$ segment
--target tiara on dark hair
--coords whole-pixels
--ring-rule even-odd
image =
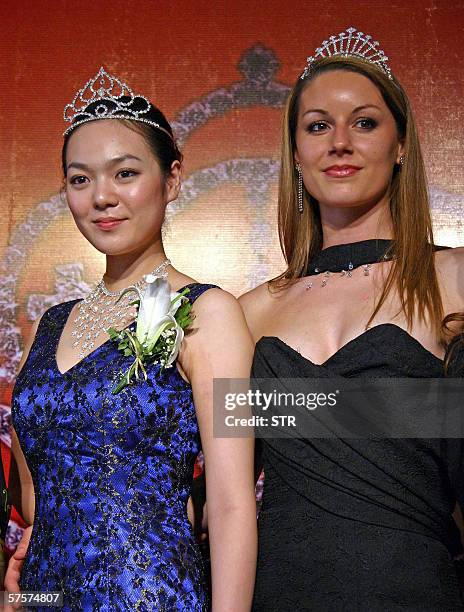
[[[173,140],[173,135],[166,129],[146,116],[153,107],[149,100],[143,96],[134,94],[128,86],[116,77],[109,75],[102,66],[96,76],[88,81],[83,88],[78,91],[71,103],[66,105],[64,109],[64,120],[72,124],[63,133],[64,137],[78,126],[84,123],[101,119],[127,119],[148,124],[164,132]]]

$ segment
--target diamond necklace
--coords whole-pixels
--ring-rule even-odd
[[[324,272],[324,275],[320,284],[321,287],[325,287],[329,278],[331,274],[337,274],[341,277],[352,278],[352,271],[354,267],[351,261],[347,267],[347,270],[343,269],[338,273],[331,272],[328,270]],[[370,276],[370,269],[372,264],[368,263],[366,264],[362,264],[363,272],[364,276]],[[312,288],[314,283],[311,281],[306,284],[306,291]],[[319,269],[315,268],[314,272],[319,274]],[[384,256],[385,260],[387,258]]]
[[[106,333],[109,327],[126,328],[136,317],[136,308],[133,303],[134,297],[131,291],[123,295],[127,288],[116,291],[108,290],[102,278],[93,290],[79,303],[77,316],[74,320],[74,329],[71,334],[74,340],[71,346],[79,352],[79,360],[81,360],[93,350],[99,337],[102,332]],[[172,263],[167,258],[149,274],[156,276],[167,276],[166,268]],[[142,290],[146,284],[145,275],[129,287]]]
[[[369,277],[374,263],[386,262],[395,258],[394,248],[394,240],[375,238],[355,242],[338,244],[327,247],[315,255],[308,264],[304,276],[311,276],[317,274],[321,274],[318,280],[306,279],[305,284],[307,290],[319,286],[323,288],[330,284],[330,278],[340,277],[351,278],[355,276],[354,271],[358,268],[362,268],[362,276]]]

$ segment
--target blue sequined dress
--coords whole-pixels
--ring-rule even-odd
[[[192,485],[194,462],[200,448],[199,430],[190,386],[174,367],[161,372],[158,365],[149,366],[147,381],[139,381],[114,396],[110,393],[121,372],[126,370],[131,360],[118,352],[116,343],[111,340],[99,347],[64,374],[60,373],[56,361],[56,350],[62,331],[75,301],[55,305],[43,315],[29,356],[16,381],[12,406],[13,423],[34,481],[36,500],[33,532],[21,576],[21,590],[26,591],[63,591],[65,610],[115,611],[119,610],[203,612],[208,609],[208,599],[201,556],[186,514],[186,506]],[[189,284],[191,303],[213,285]]]

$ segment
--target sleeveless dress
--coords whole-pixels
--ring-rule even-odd
[[[416,439],[267,438],[260,440],[265,475],[263,501],[259,519],[259,554],[253,610],[257,612],[331,611],[447,611],[464,609],[450,552],[459,547],[457,530],[451,516],[456,500],[464,507],[464,447],[461,439]],[[264,337],[257,343],[252,370],[252,377],[273,380],[295,378],[356,377],[406,377],[423,378],[443,376],[443,363],[403,329],[393,324],[380,324],[371,328],[341,348],[321,365],[316,365],[276,337]],[[346,257],[347,245],[339,245],[320,258],[322,270],[341,255]],[[449,373],[455,377],[464,375],[461,368]],[[371,254],[364,258],[365,263],[377,261]]]
[[[21,576],[21,591],[63,591],[64,610],[114,611],[119,610],[205,612],[208,608],[208,598],[201,555],[185,511],[193,480],[194,463],[200,449],[200,440],[191,387],[180,375],[175,365],[161,373],[159,364],[148,367],[148,380],[139,380],[114,396],[110,391],[132,360],[120,353],[115,342],[109,340],[63,374],[57,369],[56,352],[61,333],[73,306],[78,300],[55,305],[43,315],[28,358],[16,381],[12,404],[13,423],[34,481],[36,500],[33,532]],[[191,303],[214,285],[192,284],[188,296]]]

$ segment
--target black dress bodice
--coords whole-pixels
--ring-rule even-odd
[[[451,516],[457,501],[464,502],[464,451],[461,439],[411,439],[269,438],[261,440],[265,477],[263,502],[259,520],[259,551],[254,611],[281,612],[300,610],[333,611],[464,610],[452,558],[458,532]],[[431,353],[408,333],[395,324],[380,324],[369,329],[342,347],[321,365],[314,364],[276,337],[264,337],[257,343],[251,376],[258,379],[314,378],[335,377],[360,378],[435,378],[443,376],[443,361]],[[448,374],[459,376],[460,367],[456,358]],[[321,272],[334,261],[319,257]],[[378,246],[367,258],[372,263],[379,260]],[[457,350],[454,357],[463,358],[463,351]]]

